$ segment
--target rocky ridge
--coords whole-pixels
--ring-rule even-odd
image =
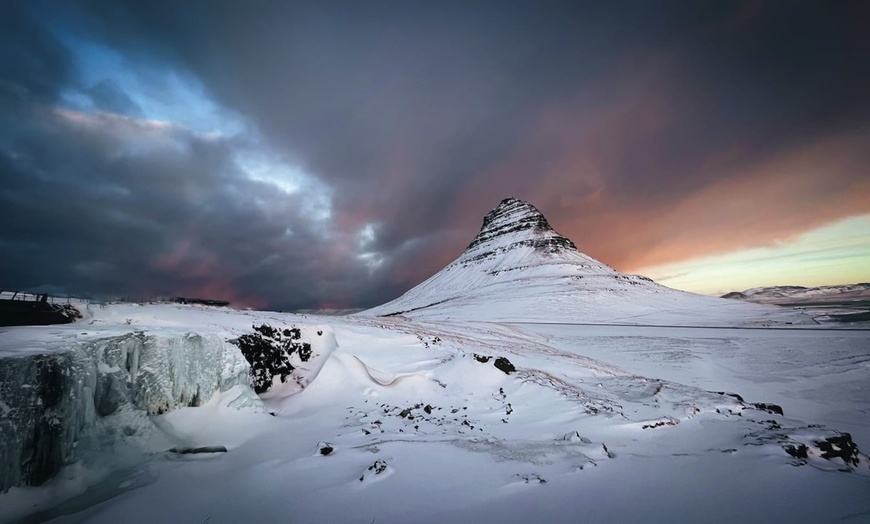
[[[514,198],[507,198],[485,216],[481,229],[460,257],[452,265],[463,265],[495,258],[508,252],[523,248],[528,248],[539,254],[559,255],[582,258],[584,263],[588,263],[603,271],[614,271],[607,266],[578,251],[574,243],[554,230],[542,213],[530,203]]]

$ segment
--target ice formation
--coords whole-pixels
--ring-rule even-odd
[[[148,414],[161,414],[183,406],[197,406],[209,400],[215,392],[250,383],[248,364],[237,349],[217,336],[192,333],[173,335],[146,334],[140,331],[94,341],[76,344],[68,350],[0,359],[0,491],[21,484],[39,485],[55,475],[62,466],[75,458],[78,442],[97,420],[128,409],[141,410]]]

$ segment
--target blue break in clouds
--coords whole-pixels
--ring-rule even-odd
[[[332,202],[332,189],[320,179],[308,173],[299,166],[292,163],[269,151],[258,143],[237,150],[234,156],[235,165],[252,181],[268,184],[277,190],[287,195],[302,193],[306,196],[302,203],[302,211],[312,224],[318,225],[325,237],[332,233],[330,221],[333,217]]]
[[[130,117],[175,123],[198,133],[230,137],[242,134],[252,134],[250,129],[239,115],[215,103],[207,90],[195,76],[172,65],[153,59],[149,61],[142,57],[137,62],[104,44],[78,36],[65,27],[54,26],[52,31],[71,53],[76,72],[76,80],[62,90],[62,101],[69,108],[85,112],[102,111],[117,113]]]
[[[306,194],[302,211],[311,221],[319,224],[322,232],[328,235],[329,221],[332,217],[330,188],[318,179],[267,150],[255,131],[236,113],[215,103],[201,82],[192,74],[155,59],[147,60],[141,56],[139,61],[124,55],[111,47],[76,35],[67,27],[60,25],[52,28],[53,32],[68,49],[74,61],[77,77],[76,85],[65,88],[61,93],[63,104],[67,107],[88,113],[101,111],[115,113],[128,117],[167,123],[180,126],[209,139],[237,138],[233,144],[235,165],[252,181],[270,184],[288,195],[300,191]],[[129,144],[124,151],[149,150],[149,145]]]
[[[69,47],[78,67],[79,84],[86,87],[79,89],[66,89],[63,93],[67,105],[86,112],[107,111],[134,118],[171,123],[211,140],[235,138],[232,144],[234,162],[241,174],[256,182],[266,183],[289,195],[301,191],[307,196],[302,203],[304,215],[312,221],[318,223],[322,232],[328,234],[331,211],[331,193],[328,187],[317,179],[266,150],[250,126],[245,125],[237,115],[213,102],[200,82],[188,73],[182,73],[168,65],[156,64],[136,64],[109,47],[68,35],[63,38]],[[147,154],[152,146],[146,143],[127,143],[125,152]],[[247,195],[238,194],[236,198],[245,199]],[[182,147],[186,144],[182,140],[178,147]]]

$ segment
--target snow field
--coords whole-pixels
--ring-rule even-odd
[[[183,407],[153,417],[132,409],[99,419],[112,428],[131,427],[130,435],[79,445],[91,451],[40,488],[18,487],[0,496],[0,521],[30,515],[54,522],[250,521],[337,522],[547,522],[669,520],[720,521],[859,521],[869,510],[870,467],[860,455],[857,465],[822,458],[815,443],[838,434],[833,430],[851,431],[858,445],[865,448],[869,392],[856,386],[866,376],[867,334],[831,331],[792,332],[424,321],[360,317],[328,318],[170,306],[112,306],[91,319],[105,332],[129,329],[108,321],[131,318],[134,328],[166,336],[201,331],[226,339],[250,331],[251,325],[300,326],[306,339],[323,341],[315,358],[299,367],[306,382],[258,402],[247,387],[233,386],[197,407]],[[39,351],[56,343],[58,352],[86,327],[79,324],[45,338]],[[184,455],[165,452],[171,447],[220,446],[228,452]],[[760,402],[782,404],[784,417],[754,407]],[[508,375],[494,366],[496,357],[507,358],[517,369]],[[785,446],[808,445],[807,459],[788,455]],[[130,457],[118,468],[114,460],[126,448]],[[9,331],[0,334],[4,349]],[[322,455],[326,442],[333,451]]]

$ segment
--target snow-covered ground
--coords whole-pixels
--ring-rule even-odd
[[[307,340],[334,336],[335,343],[321,343],[304,370],[308,387],[239,406],[245,385],[218,388],[201,407],[179,407],[165,414],[147,416],[133,409],[97,420],[103,427],[123,428],[113,441],[83,438],[70,465],[40,487],[15,487],[0,495],[0,521],[103,522],[423,522],[732,521],[866,522],[870,515],[870,463],[860,454],[856,463],[823,459],[816,443],[848,431],[861,449],[870,449],[870,332],[824,329],[738,329],[607,326],[408,319],[404,317],[318,317],[195,306],[118,304],[90,310],[83,321],[64,326],[7,328],[0,332],[0,362],[41,354],[61,354],[79,346],[136,332],[163,340],[192,336],[213,337],[229,355],[234,346],[226,342],[265,322],[275,327],[301,327]],[[227,453],[177,454],[169,447],[225,446]],[[785,415],[757,408],[754,403],[779,404]],[[516,369],[508,375],[494,364],[505,357]],[[798,450],[806,444],[807,459],[789,455],[785,449]]]

